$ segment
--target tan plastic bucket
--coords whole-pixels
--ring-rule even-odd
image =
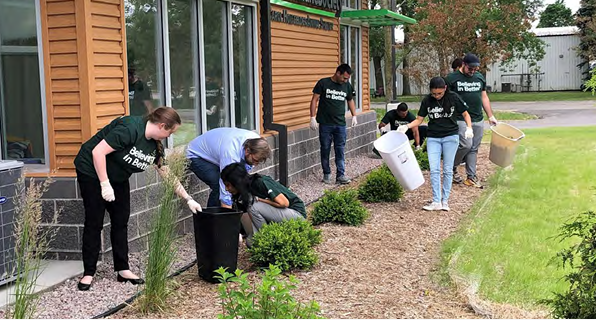
[[[492,132],[490,148],[489,160],[499,166],[504,167],[510,166],[513,162],[516,150],[521,139],[525,137],[525,134],[520,130],[506,123],[500,122],[499,124],[491,127]]]

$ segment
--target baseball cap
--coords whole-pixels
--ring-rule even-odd
[[[471,53],[467,53],[463,59],[463,62],[468,65],[472,67],[478,67],[480,66],[480,62],[479,58],[475,55]]]

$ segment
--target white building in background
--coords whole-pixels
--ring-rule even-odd
[[[545,42],[545,57],[537,63],[538,70],[532,70],[526,60],[515,61],[510,67],[500,67],[498,63],[492,64],[486,75],[487,85],[491,86],[493,91],[509,91],[513,92],[534,91],[549,91],[580,90],[584,77],[582,73],[586,71],[587,67],[581,69],[577,67],[582,61],[575,48],[580,44],[579,29],[573,25],[568,27],[538,28],[533,30],[537,37]]]
[[[572,26],[567,27],[537,28],[532,31],[545,43],[545,57],[537,63],[537,68],[531,68],[526,60],[518,60],[507,66],[502,67],[499,62],[490,65],[486,76],[487,84],[493,92],[507,91],[512,92],[580,90],[587,66],[581,69],[577,67],[582,61],[575,48],[579,45],[579,28]],[[400,72],[401,64],[398,68],[396,81],[397,95],[402,95],[403,87],[403,77]],[[370,60],[370,88],[377,88],[373,61]],[[411,87],[412,94],[424,94],[428,92],[426,86],[417,86],[412,82]]]

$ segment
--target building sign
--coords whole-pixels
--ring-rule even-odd
[[[308,15],[305,17],[292,14],[288,13],[287,10],[279,11],[271,10],[271,21],[284,23],[294,25],[312,28],[326,30],[333,30],[333,22],[327,22],[322,18],[312,18]]]
[[[340,12],[342,7],[341,0],[287,0],[290,2],[309,6],[314,7],[318,7],[325,10],[336,12]]]

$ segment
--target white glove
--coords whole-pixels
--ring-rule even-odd
[[[196,214],[197,212],[201,212],[202,210],[201,205],[191,198],[187,201],[187,204],[189,208],[192,212]]]
[[[490,124],[494,126],[498,124],[498,122],[494,115],[490,117],[489,116],[489,120]]]
[[[421,146],[416,146],[415,149],[415,151],[417,151],[421,150]]]
[[[400,125],[397,129],[398,132],[403,133],[405,134],[409,129],[407,125]]]
[[[316,120],[316,117],[311,117],[310,124],[310,128],[313,130],[318,130],[318,124]]]
[[[216,111],[217,106],[215,105],[214,104],[211,108],[206,110],[206,114],[209,115],[213,115]]]
[[[390,125],[385,125],[385,126],[380,128],[380,131],[385,133],[389,131],[390,131]]]
[[[465,138],[468,139],[472,139],[474,136],[473,129],[471,127],[467,127],[466,131],[465,132]]]
[[[358,122],[357,123],[357,118],[356,116],[352,116],[352,118],[351,123],[352,127],[356,126]]]
[[[102,182],[100,182],[102,198],[106,201],[111,202],[115,200],[115,196],[114,191],[108,179]]]

